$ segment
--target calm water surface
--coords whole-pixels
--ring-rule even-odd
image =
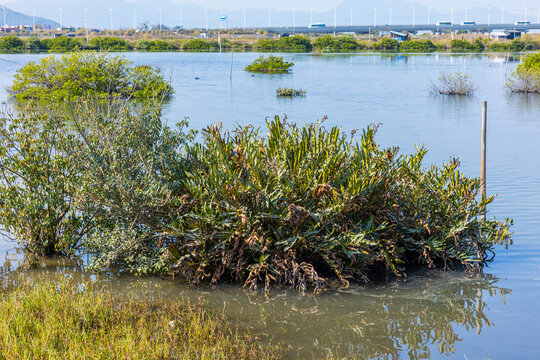
[[[259,55],[251,53],[233,54],[232,81],[229,73],[231,54],[169,53],[127,53],[127,57],[138,64],[157,64],[171,79],[176,92],[164,115],[170,124],[188,116],[191,128],[201,129],[211,123],[220,122],[228,129],[236,124],[264,126],[266,117],[287,114],[289,120],[299,123],[309,122],[328,116],[328,126],[339,125],[347,131],[381,123],[377,136],[383,146],[398,145],[405,154],[414,151],[415,144],[424,145],[430,150],[425,165],[444,162],[453,156],[460,158],[463,172],[470,176],[479,176],[481,101],[488,100],[488,192],[499,196],[490,208],[489,216],[514,218],[514,245],[506,249],[499,246],[495,260],[480,274],[429,272],[381,287],[359,288],[316,296],[301,296],[296,293],[276,290],[270,298],[241,291],[235,286],[221,286],[215,289],[191,288],[181,281],[119,277],[94,278],[112,286],[117,291],[169,298],[183,297],[207,302],[210,307],[222,310],[241,327],[258,334],[261,342],[284,344],[284,355],[290,358],[316,358],[329,354],[352,358],[513,359],[540,359],[540,96],[511,94],[504,89],[505,76],[515,69],[517,62],[502,55],[327,55],[323,56],[290,54],[282,55],[296,64],[293,73],[285,75],[251,75],[241,69]],[[470,74],[479,89],[474,96],[457,98],[428,95],[427,84],[445,70],[459,70]],[[0,55],[0,99],[5,100],[14,71],[27,61],[39,59],[42,55]],[[75,279],[90,277],[75,266],[44,265],[41,269],[26,271],[26,276],[67,274]],[[279,99],[274,95],[277,87],[305,88],[308,96],[298,99]],[[3,243],[0,248],[5,254],[5,267],[16,267],[22,257],[13,244]]]

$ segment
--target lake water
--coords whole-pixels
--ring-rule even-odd
[[[318,358],[327,354],[360,359],[380,358],[483,359],[540,359],[540,95],[509,94],[505,89],[505,76],[514,70],[519,62],[504,55],[396,55],[360,54],[335,55],[283,54],[284,58],[295,63],[293,73],[284,75],[252,75],[241,69],[259,55],[252,53],[234,54],[230,79],[231,54],[224,53],[126,53],[126,57],[138,64],[156,64],[170,77],[176,93],[164,113],[170,124],[188,116],[191,128],[200,129],[214,122],[222,122],[225,128],[232,128],[235,124],[264,126],[266,117],[287,114],[289,120],[298,123],[311,122],[328,115],[327,126],[338,125],[349,130],[382,123],[377,134],[378,141],[384,146],[397,145],[406,153],[413,151],[415,144],[424,145],[430,150],[425,165],[444,162],[454,156],[461,160],[463,173],[479,177],[480,154],[481,101],[488,101],[488,148],[487,175],[488,193],[499,195],[490,207],[488,216],[514,218],[514,244],[507,249],[499,247],[494,261],[480,274],[430,272],[410,276],[407,280],[370,288],[355,287],[346,291],[315,296],[302,296],[293,292],[275,290],[270,297],[243,292],[235,286],[221,286],[214,289],[188,287],[184,282],[153,278],[103,277],[97,279],[110,283],[115,290],[167,298],[184,297],[207,302],[210,307],[221,310],[240,327],[258,335],[261,342],[282,343],[285,357]],[[478,89],[474,96],[456,98],[429,95],[428,83],[447,70],[469,73]],[[7,99],[6,87],[10,85],[14,71],[27,61],[39,59],[42,55],[0,55],[0,99]],[[26,273],[53,276],[61,272],[74,278],[87,277],[78,267],[52,264]],[[308,90],[305,98],[281,99],[274,96],[277,87],[293,87]],[[16,263],[20,256],[12,243],[0,245],[8,265]]]

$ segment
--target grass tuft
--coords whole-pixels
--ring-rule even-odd
[[[254,345],[250,338],[241,335],[226,323],[223,317],[206,312],[199,306],[184,302],[176,303],[153,300],[124,300],[94,288],[90,285],[79,287],[61,281],[46,284],[34,285],[22,285],[11,291],[7,291],[0,297],[0,352],[4,360],[19,359],[203,359],[271,359],[276,357],[273,350]]]

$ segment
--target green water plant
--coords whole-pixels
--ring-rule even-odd
[[[152,99],[169,97],[173,92],[171,85],[164,79],[159,70],[148,66],[135,66],[123,57],[89,51],[74,53],[68,53],[58,57],[54,56],[44,57],[37,63],[32,61],[15,72],[13,84],[10,88],[11,93],[19,100],[33,99],[46,101],[71,100],[89,96],[105,99],[119,97],[119,98]]]
[[[282,57],[278,56],[270,55],[266,57],[263,55],[256,59],[249,65],[245,67],[246,71],[254,72],[267,73],[288,73],[294,65],[294,63],[284,61]]]
[[[28,111],[15,115],[7,113],[0,114],[0,229],[6,234],[13,237],[26,249],[35,254],[47,256],[59,254],[72,254],[77,248],[82,239],[92,227],[93,216],[77,211],[74,205],[76,194],[80,186],[78,166],[69,154],[77,140],[67,127],[66,118],[33,111]]]
[[[506,84],[507,88],[512,92],[535,93],[540,93],[540,53],[534,53],[526,56],[523,61],[511,75]]]
[[[200,305],[194,305],[182,300],[173,302],[142,298],[136,299],[123,299],[118,295],[112,295],[112,290],[102,289],[90,283],[71,285],[66,280],[52,281],[48,280],[36,285],[22,284],[15,289],[3,292],[0,297],[0,352],[5,360],[26,359],[151,359],[273,359],[278,358],[275,348],[257,345],[254,338],[238,331],[221,315],[204,310]]]
[[[187,156],[194,161],[184,180],[186,194],[169,230],[170,240],[168,247],[173,271],[197,283],[206,279],[216,283],[226,280],[239,281],[249,288],[281,284],[302,289],[309,287],[322,289],[329,279],[338,279],[345,287],[350,281],[361,282],[388,274],[405,275],[410,266],[442,267],[448,269],[458,265],[477,270],[488,260],[495,244],[507,240],[509,223],[492,220],[482,221],[480,217],[494,197],[479,198],[480,180],[466,177],[458,171],[459,162],[455,159],[440,166],[422,167],[422,161],[427,151],[421,148],[411,155],[399,155],[397,148],[380,148],[375,141],[376,127],[367,128],[358,141],[347,138],[340,128],[325,129],[321,122],[299,126],[276,118],[267,122],[266,136],[261,130],[249,126],[236,128],[231,134],[215,124],[203,131],[203,142],[189,147]]]
[[[287,88],[283,88],[279,87],[281,88],[276,89],[276,95],[280,97],[288,97],[305,96],[307,90],[301,89]]]

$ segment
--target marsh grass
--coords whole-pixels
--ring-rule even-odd
[[[476,88],[471,79],[470,75],[468,75],[458,71],[454,72],[443,72],[439,77],[437,82],[431,82],[429,85],[429,89],[432,94],[441,95],[453,95],[464,96],[473,94],[476,90]]]
[[[20,285],[14,289],[5,289],[0,299],[0,352],[4,360],[19,359],[268,359],[276,358],[275,351],[253,344],[252,339],[244,336],[227,324],[223,316],[208,313],[199,306],[184,302],[175,303],[163,301],[139,299],[123,300],[90,284],[72,285],[63,280],[35,285]]]

